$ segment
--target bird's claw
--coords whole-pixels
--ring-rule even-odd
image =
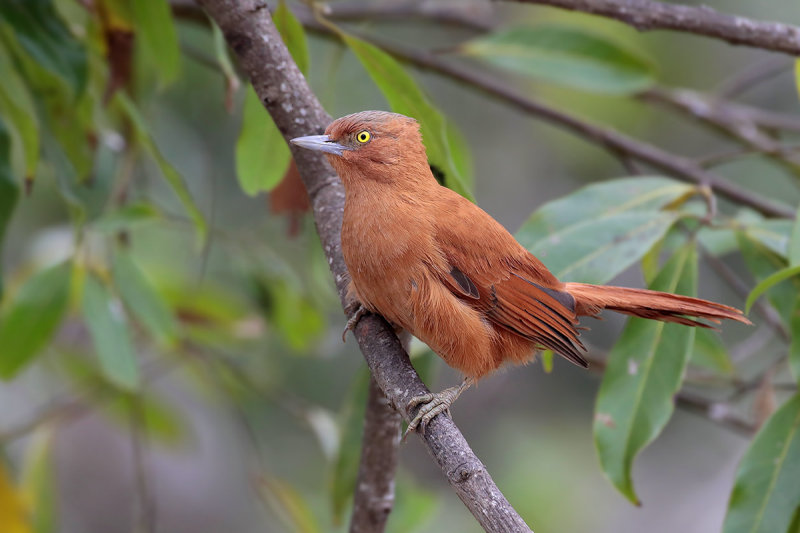
[[[349,318],[344,329],[342,333],[342,341],[345,342],[346,340],[347,333],[354,330],[361,318],[369,312],[362,304],[358,303],[354,305],[355,311],[351,318]]]
[[[407,411],[410,411],[420,405],[422,405],[414,417],[409,424],[401,439],[405,440],[408,434],[418,429],[424,435],[426,426],[438,415],[444,413],[450,417],[450,407],[464,389],[464,386],[447,388],[439,393],[429,393],[412,398],[407,405]]]

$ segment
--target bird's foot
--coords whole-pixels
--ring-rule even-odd
[[[438,415],[444,413],[450,416],[450,407],[455,400],[475,381],[471,378],[465,378],[460,386],[448,388],[438,393],[429,393],[412,398],[408,403],[407,408],[409,412],[417,406],[422,405],[414,417],[409,424],[403,436],[403,441],[410,432],[418,429],[423,435],[427,424]]]
[[[351,304],[355,311],[351,318],[349,318],[344,329],[342,333],[342,341],[345,342],[346,340],[347,333],[354,330],[361,318],[370,312],[359,302],[354,302],[356,303]],[[348,307],[351,308],[350,304]]]

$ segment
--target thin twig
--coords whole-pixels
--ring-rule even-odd
[[[791,69],[793,65],[792,61],[788,61],[785,57],[774,56],[764,60],[760,60],[752,63],[721,82],[720,82],[715,91],[716,96],[720,98],[733,98],[740,95],[762,83],[767,81],[778,75]]]
[[[130,434],[134,471],[136,491],[136,518],[133,533],[156,533],[156,501],[152,493],[147,473],[147,468],[145,462],[146,421],[140,398],[131,396],[128,401],[130,413]]]
[[[672,4],[650,0],[508,0],[520,3],[547,5],[564,9],[589,13],[615,19],[642,31],[662,29],[679,31],[721,39],[731,44],[748,46],[800,56],[800,28],[782,23],[757,21],[745,17],[721,13],[706,6],[691,6]]]
[[[477,2],[462,2],[452,1],[448,3],[426,1],[416,2],[380,2],[370,3],[358,2],[334,3],[326,5],[325,14],[326,18],[343,21],[358,21],[363,20],[392,22],[421,20],[439,25],[445,25],[463,28],[480,32],[484,32],[492,30],[496,25],[493,19],[491,7],[485,4]]]
[[[257,93],[286,140],[299,136],[322,132],[332,119],[323,109],[289,54],[269,16],[266,2],[258,0],[198,0],[222,31]],[[446,416],[439,416],[430,423],[421,439],[438,463],[454,490],[486,531],[522,532],[531,531],[501,493],[452,420]],[[390,403],[408,421],[411,417],[407,407],[410,398],[429,392],[419,378],[391,327],[380,317],[371,314],[360,321],[354,333],[375,380],[380,386]],[[343,187],[321,154],[291,148],[311,201],[315,220],[323,249],[328,259],[342,304],[346,304],[347,273],[341,250],[340,233],[344,202]]]

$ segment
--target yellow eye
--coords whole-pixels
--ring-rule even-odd
[[[366,143],[371,139],[371,135],[368,131],[364,130],[364,131],[359,132],[356,136],[357,141],[361,143]]]

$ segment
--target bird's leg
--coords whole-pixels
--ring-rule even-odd
[[[349,318],[342,333],[342,341],[345,342],[346,340],[347,333],[354,330],[361,318],[370,312],[359,302],[355,301],[347,305],[348,307],[347,312],[354,308],[355,311],[351,318]]]
[[[468,388],[475,382],[475,378],[465,377],[462,383],[457,387],[448,388],[438,393],[430,393],[415,397],[408,402],[407,409],[409,412],[418,405],[423,404],[409,424],[407,429],[403,436],[403,440],[411,432],[419,428],[423,435],[425,428],[430,421],[438,415],[445,412],[449,415],[449,409],[452,403]]]

